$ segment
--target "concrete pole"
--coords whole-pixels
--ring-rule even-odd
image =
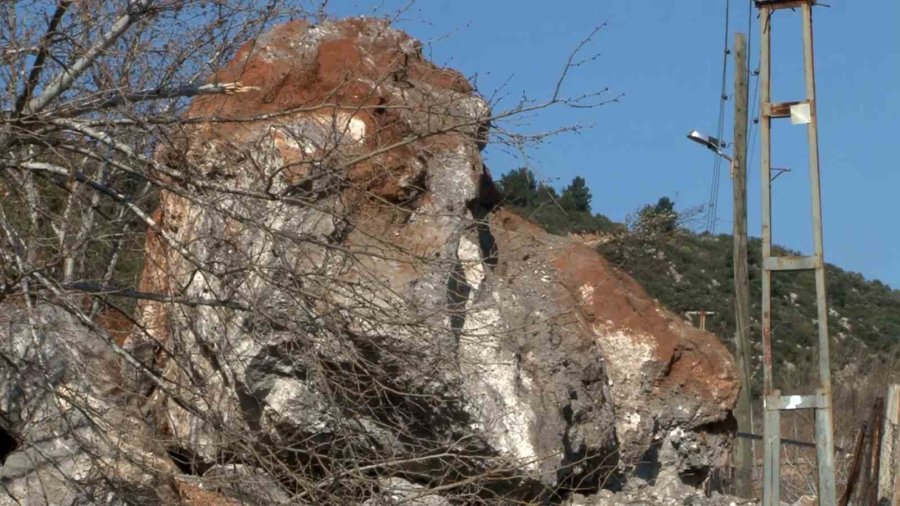
[[[890,385],[888,389],[881,446],[880,465],[878,479],[878,490],[879,504],[895,506],[900,506],[900,384]]]

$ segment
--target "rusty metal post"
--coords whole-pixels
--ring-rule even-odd
[[[869,477],[870,483],[866,494],[866,498],[865,502],[873,506],[877,505],[879,471],[881,464],[882,430],[883,417],[884,413],[884,399],[878,397],[873,408],[872,422],[871,455],[871,466],[869,470]]]
[[[868,423],[863,423],[857,436],[855,444],[849,472],[845,489],[839,501],[838,506],[848,506],[850,498],[853,493],[860,469],[860,464],[863,448],[868,430]]]
[[[847,485],[838,506],[846,506],[847,504],[876,506],[878,491],[878,479],[881,453],[881,425],[884,412],[884,402],[882,398],[877,398],[872,407],[871,415],[862,428],[848,476]]]

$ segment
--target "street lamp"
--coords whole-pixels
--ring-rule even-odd
[[[731,163],[732,167],[731,173],[733,178],[734,174],[733,160],[732,157],[722,151],[725,146],[723,142],[714,137],[703,134],[696,130],[694,130],[686,136],[691,140],[700,144],[706,147]],[[771,179],[772,182],[779,176],[792,170],[789,168],[779,168],[773,167],[770,169],[776,173]]]
[[[732,162],[732,157],[722,151],[725,146],[725,144],[717,138],[703,134],[695,129],[694,131],[690,132],[687,137],[691,140],[705,146],[709,149],[730,162]]]
[[[730,175],[733,180],[735,173],[734,161],[732,157],[721,150],[725,147],[725,143],[714,137],[703,134],[696,130],[694,130],[687,135],[687,138],[704,146],[729,162],[730,166]]]

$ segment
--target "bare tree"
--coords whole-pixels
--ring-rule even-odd
[[[447,357],[498,328],[478,319],[471,270],[491,255],[489,243],[465,259],[460,244],[478,244],[491,199],[480,180],[470,194],[446,197],[455,205],[425,207],[427,181],[394,181],[396,158],[423,151],[444,153],[441,142],[483,146],[489,138],[517,152],[555,132],[524,134],[504,128],[510,119],[550,107],[595,107],[611,101],[604,92],[568,98],[563,86],[572,71],[593,58],[580,58],[594,33],[579,45],[564,64],[552,95],[544,100],[524,100],[498,113],[463,84],[449,84],[450,92],[406,90],[407,102],[378,103],[381,82],[401,89],[419,48],[402,46],[380,75],[365,75],[374,86],[350,101],[353,79],[336,81],[304,102],[245,112],[236,98],[229,113],[213,109],[222,96],[245,96],[262,91],[257,85],[225,77],[246,75],[236,54],[242,43],[250,54],[263,31],[284,20],[321,20],[323,6],[294,2],[146,0],[7,3],[2,9],[0,40],[0,299],[12,312],[2,321],[14,338],[3,352],[5,381],[20,393],[2,406],[5,431],[55,467],[81,500],[139,502],[202,497],[217,489],[234,502],[345,504],[395,490],[410,503],[436,491],[466,503],[547,498],[520,470],[533,464],[503,458],[469,422],[475,416],[458,396],[458,385],[493,370],[486,362],[508,359],[472,347],[468,378],[444,366]],[[454,234],[427,245],[385,239],[379,235],[408,220],[441,220]],[[39,439],[65,431],[91,465],[68,468]],[[372,259],[415,272],[417,300],[396,292]],[[207,134],[224,124],[238,132],[244,123],[264,135],[231,144]],[[573,490],[581,479],[594,488],[605,478],[593,472],[582,475],[577,460],[560,474]],[[382,117],[361,135],[355,117]],[[52,429],[32,431],[40,416],[52,421]],[[476,149],[462,156],[481,172]],[[115,450],[135,469],[122,471]],[[594,469],[614,471],[614,466],[593,462]],[[276,398],[283,387],[291,390],[291,398]]]

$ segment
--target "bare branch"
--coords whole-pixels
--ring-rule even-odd
[[[127,10],[96,43],[52,80],[38,96],[29,101],[24,111],[27,114],[34,114],[39,112],[53,100],[68,89],[95,61],[101,53],[113,44],[136,22],[140,19],[154,0],[129,0]]]
[[[16,103],[15,110],[16,115],[20,114],[26,102],[30,100],[32,93],[36,86],[40,77],[52,38],[55,36],[58,26],[73,0],[60,0],[54,13],[47,29],[38,46],[37,54],[27,81],[21,95]]]
[[[155,293],[139,291],[131,288],[122,288],[86,282],[76,282],[61,285],[63,289],[76,291],[94,295],[106,295],[136,299],[178,304],[190,307],[204,306],[215,307],[221,307],[243,311],[250,311],[250,307],[245,304],[235,301],[198,298],[187,298]]]
[[[96,99],[92,99],[89,103],[75,107],[72,111],[65,110],[60,112],[61,115],[77,115],[85,112],[98,110],[111,107],[115,107],[127,103],[135,103],[144,101],[219,94],[230,95],[258,90],[258,87],[246,86],[239,82],[219,83],[200,85],[184,85],[171,88],[146,90],[134,92],[113,92],[112,96]]]

